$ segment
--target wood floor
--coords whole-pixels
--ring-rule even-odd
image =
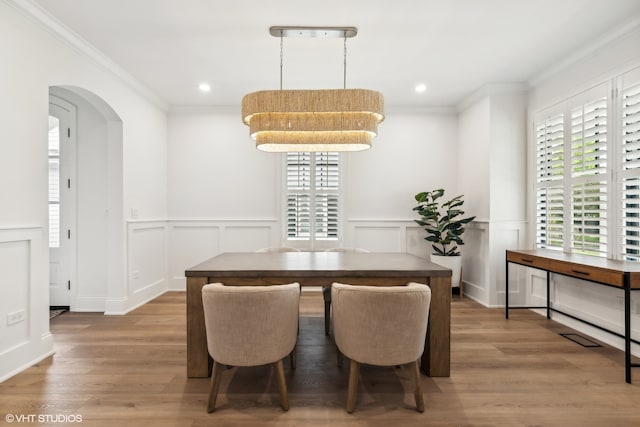
[[[410,372],[405,368],[362,367],[355,413],[350,415],[345,412],[348,368],[338,369],[332,340],[324,336],[321,293],[304,293],[302,298],[297,370],[293,373],[285,363],[291,409],[284,413],[279,406],[277,385],[271,367],[233,368],[224,371],[215,414],[207,414],[205,410],[209,379],[186,379],[185,356],[185,293],[170,292],[125,316],[108,316],[85,313],[65,313],[51,320],[56,355],[0,384],[0,426],[7,421],[6,415],[47,414],[51,416],[81,416],[85,426],[380,426],[441,426],[477,425],[541,426],[640,426],[640,369],[633,370],[635,384],[624,383],[623,353],[608,347],[585,348],[559,335],[571,330],[528,311],[518,310],[506,321],[501,310],[484,308],[470,300],[454,296],[452,304],[452,368],[450,378],[422,377],[426,409],[422,415],[415,411]]]

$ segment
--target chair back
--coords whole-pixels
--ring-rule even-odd
[[[300,252],[300,249],[292,247],[265,247],[267,248],[262,248],[257,250],[256,252],[261,253],[282,252]]]
[[[284,358],[293,350],[297,337],[299,309],[300,285],[296,283],[284,285],[258,286],[226,286],[220,283],[216,283],[203,286],[202,293],[208,350],[212,358],[219,363],[236,366],[254,366],[268,364]]]
[[[358,362],[381,366],[391,366],[414,362],[423,354],[431,296],[431,290],[426,284],[410,283],[405,286],[355,286],[337,283],[332,283],[333,322],[335,342],[341,352],[349,358]]]

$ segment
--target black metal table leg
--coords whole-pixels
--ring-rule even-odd
[[[508,319],[509,317],[509,261],[508,261],[505,256],[505,263],[506,267],[505,276],[505,318]]]
[[[551,319],[550,312],[550,273],[548,270],[546,273],[546,286],[547,296],[546,311],[547,319]]]
[[[630,298],[630,275],[628,272],[624,274],[624,294],[625,316],[625,379],[626,383],[631,383],[631,321]]]

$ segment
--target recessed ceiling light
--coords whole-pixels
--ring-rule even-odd
[[[427,88],[426,84],[420,83],[422,84],[418,84],[415,88],[415,91],[419,93],[425,92]]]
[[[198,87],[200,91],[205,92],[210,92],[211,88],[211,87],[209,84],[205,83],[200,83]]]

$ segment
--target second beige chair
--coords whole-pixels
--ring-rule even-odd
[[[298,326],[300,287],[298,283],[268,286],[224,286],[221,282],[204,286],[202,292],[208,351],[214,361],[207,411],[214,412],[221,374],[221,364],[240,367],[265,365],[273,363],[276,371],[280,393],[282,409],[288,410],[289,406],[283,363],[283,359],[292,352],[296,343]]]
[[[322,291],[324,302],[325,331],[325,335],[330,335],[330,329],[331,319],[330,315],[331,311],[331,286],[324,286]],[[354,253],[368,253],[369,251],[365,249],[359,248],[349,248],[339,247],[325,250],[325,252],[331,252]]]
[[[424,350],[431,296],[430,288],[423,284],[411,283],[406,286],[381,287],[373,286],[356,286],[334,283],[332,287],[333,322],[335,342],[340,352],[351,360],[349,378],[346,412],[353,413],[359,374],[360,363],[381,366],[392,366],[410,364],[415,384],[414,392],[417,410],[423,413],[424,405],[419,368],[419,360]]]

